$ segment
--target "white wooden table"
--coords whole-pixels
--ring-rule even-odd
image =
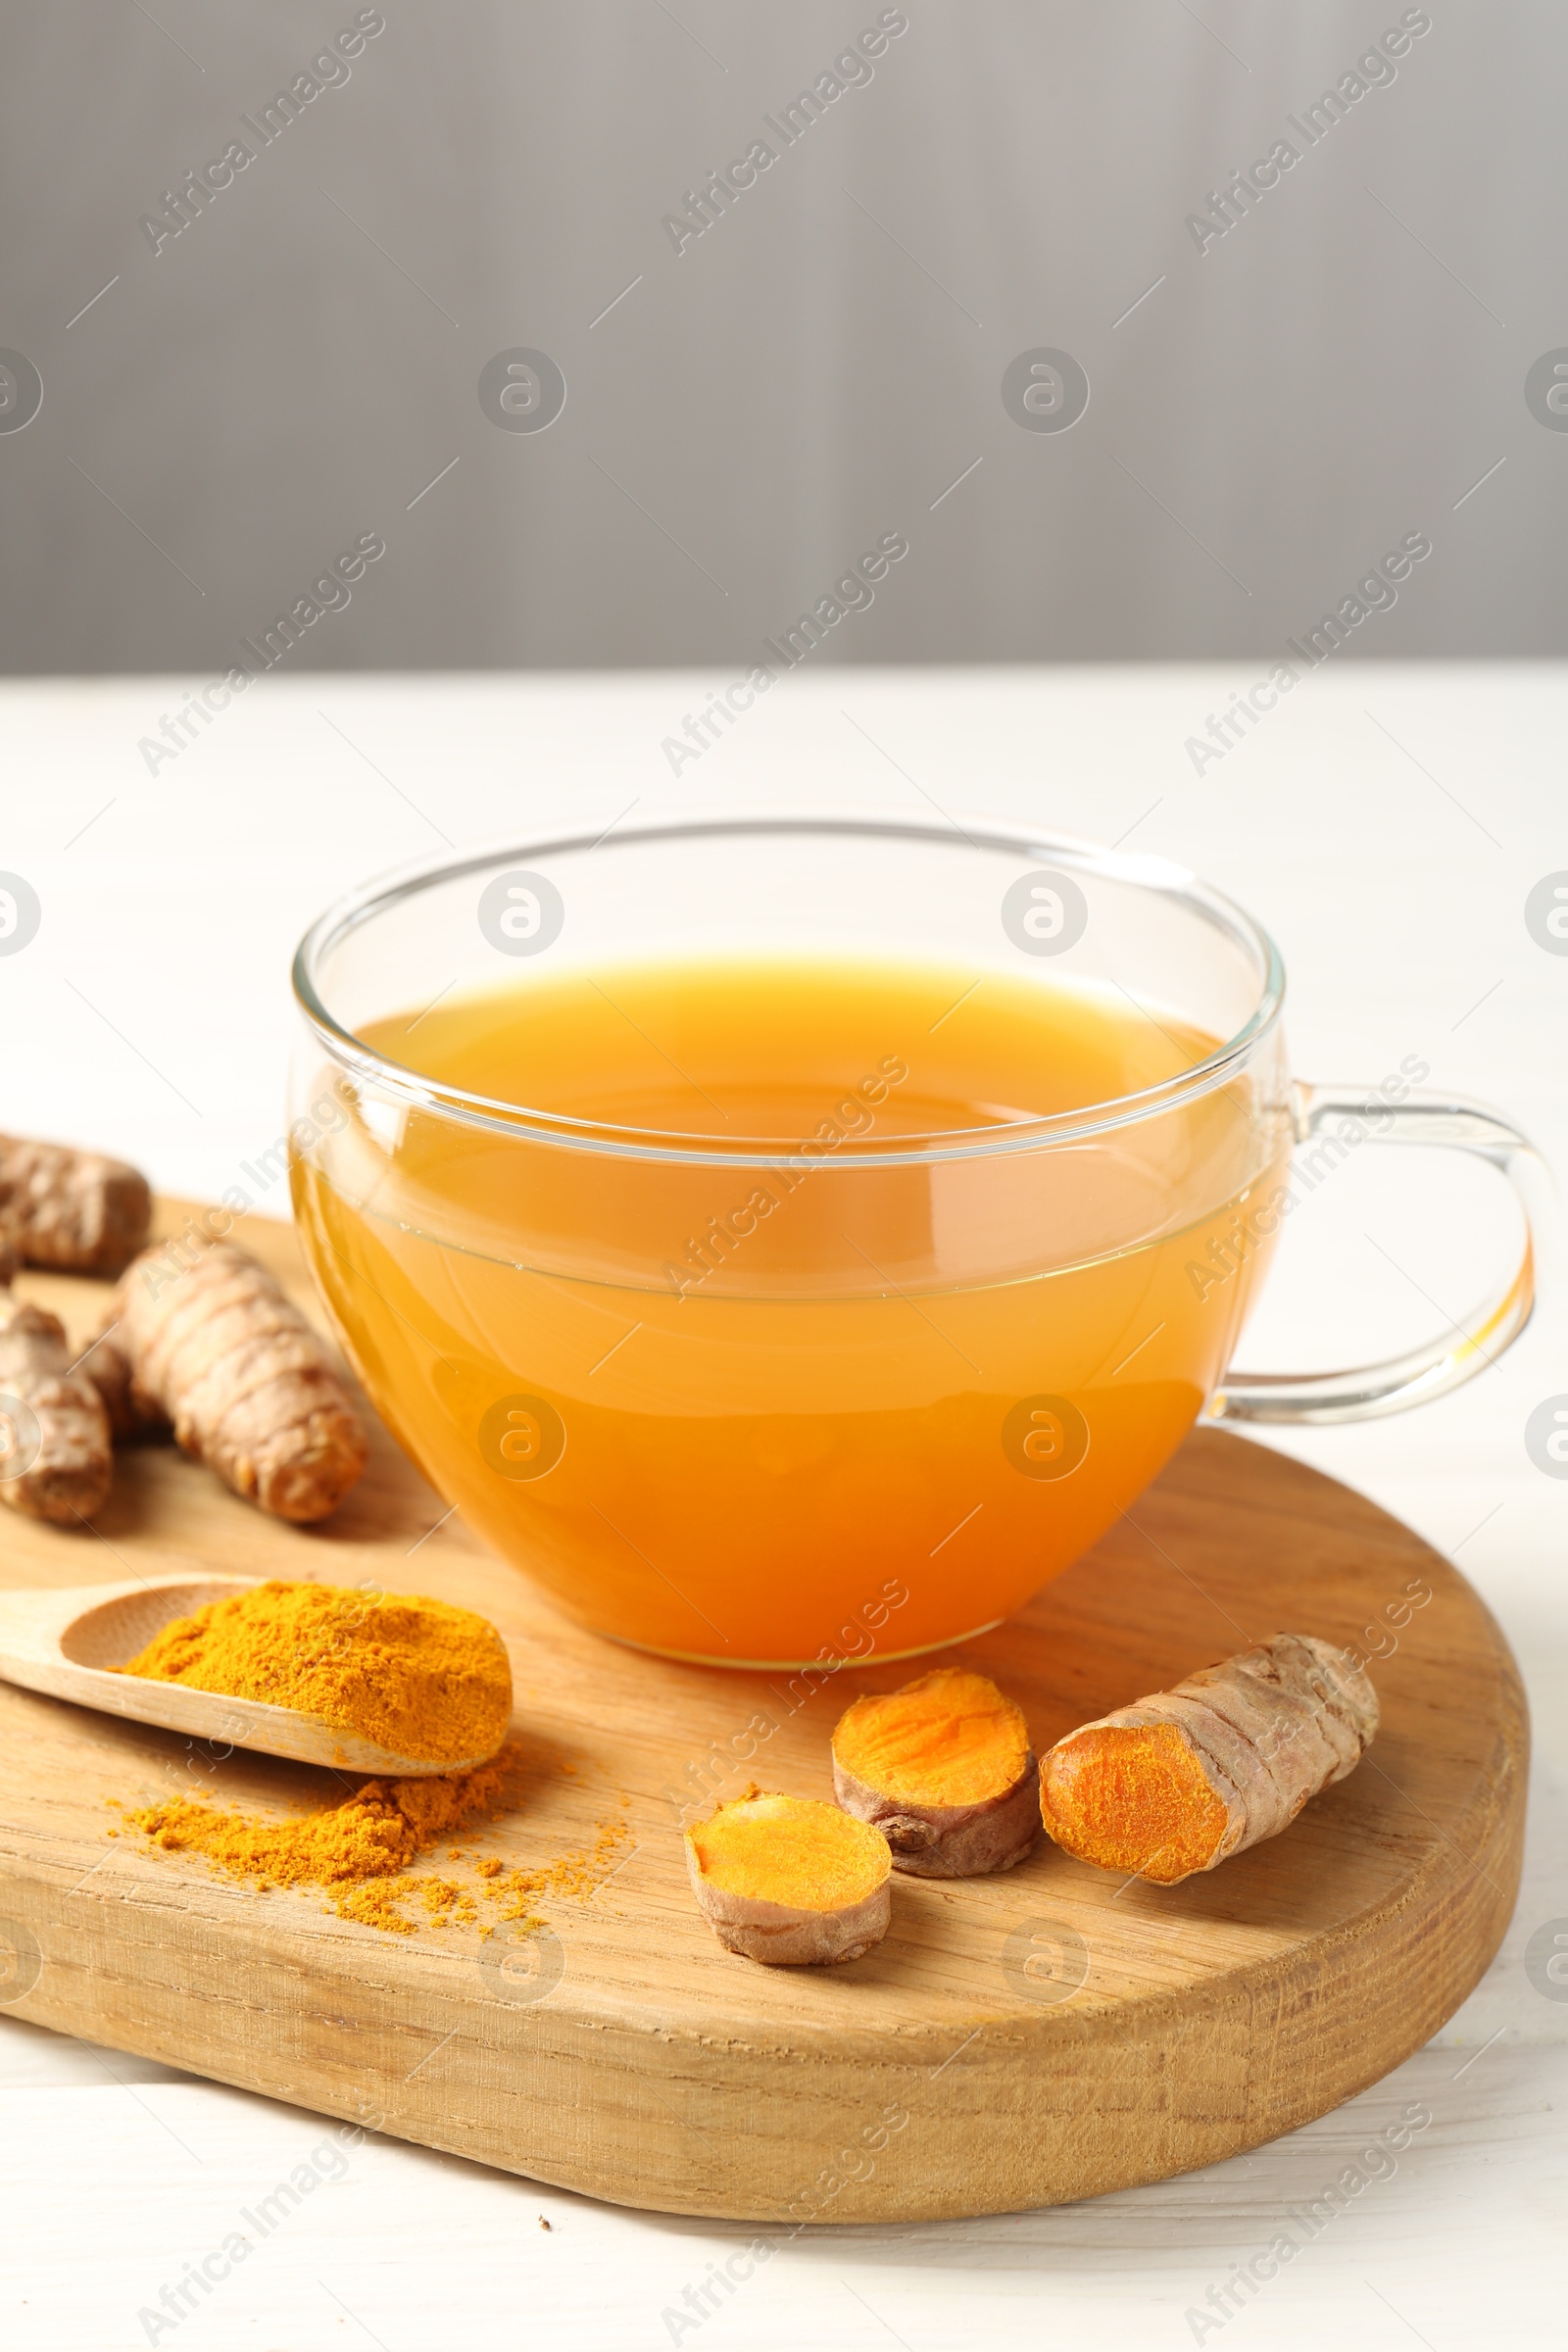
[[[1415,1053],[1439,1085],[1488,1097],[1520,1117],[1561,1169],[1568,1154],[1564,1063],[1568,964],[1531,940],[1522,909],[1531,885],[1568,863],[1560,765],[1568,694],[1558,668],[1342,666],[1317,673],[1200,780],[1184,747],[1251,669],[928,673],[824,671],[794,677],[673,785],[661,744],[724,677],[336,678],[268,680],[152,776],[137,747],[201,680],[6,685],[0,866],[27,877],[43,905],[37,939],[0,964],[7,1128],[102,1144],[139,1159],[165,1188],[216,1192],[276,1135],[290,1026],[286,963],[307,918],[351,881],[428,850],[573,817],[773,800],[1006,813],[1183,859],[1243,900],[1276,932],[1292,972],[1291,1039],[1302,1074],[1374,1081]],[[377,2139],[316,2168],[330,2179],[176,2326],[139,2320],[287,2173],[332,2142],[316,2118],[0,2017],[0,2334],[10,2352],[111,2352],[147,2343],[299,2352],[372,2342],[391,2352],[785,2348],[1179,2346],[1531,2346],[1558,2339],[1568,2181],[1568,1990],[1525,1964],[1531,1936],[1568,1918],[1563,1585],[1568,1485],[1535,1469],[1522,1443],[1530,1408],[1568,1386],[1568,1310],[1552,1298],[1505,1363],[1460,1394],[1408,1417],[1280,1442],[1370,1494],[1461,1561],[1510,1632],[1534,1703],[1538,1762],[1525,1887],[1513,1930],[1487,1980],[1437,2041],[1354,2104],[1283,2141],[1201,2174],[1077,2207],[937,2227],[810,2232],[778,2249],[731,2297],[702,2287],[755,2231],[624,2212]],[[1362,1153],[1298,1214],[1248,1356],[1294,1364],[1388,1350],[1468,1306],[1510,1239],[1485,1169]],[[1419,2100],[1432,2125],[1255,2298],[1227,2308],[1224,2283],[1391,2119]]]

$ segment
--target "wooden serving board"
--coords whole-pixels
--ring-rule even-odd
[[[343,1794],[332,1773],[236,1753],[222,1761],[170,1734],[0,1686],[0,2000],[18,2015],[397,2135],[627,2205],[783,2224],[962,2216],[1075,2199],[1202,2166],[1298,2126],[1366,2086],[1418,2047],[1469,1992],[1500,1942],[1518,1886],[1527,1731],[1518,1676],[1498,1629],[1463,1578],[1413,1534],[1350,1492],[1257,1446],[1200,1429],[1117,1531],[1012,1623],[955,1651],[1018,1698],[1041,1750],[1069,1728],[1281,1627],[1393,1651],[1373,1666],[1384,1729],[1367,1761],[1280,1838],[1172,1890],[1118,1881],[1043,1844],[1012,1873],[960,1884],[897,1879],[892,1933],[870,1957],[840,1970],[768,1970],[724,1953],[698,1917],[687,1887],[674,1796],[705,1764],[715,1795],[760,1784],[827,1797],[831,1724],[857,1690],[893,1689],[918,1669],[870,1660],[790,1711],[784,1680],[662,1663],[582,1633],[471,1538],[379,1431],[367,1480],[329,1527],[306,1532],[271,1523],[169,1447],[125,1452],[96,1534],[68,1535],[0,1512],[0,1582],[62,1586],[176,1569],[311,1578],[430,1592],[486,1612],[509,1640],[533,1772],[518,1810],[479,1834],[487,1849],[528,1869],[584,1846],[625,1792],[635,1846],[612,1877],[574,1899],[545,1899],[546,1934],[425,1928],[404,1938],[335,1918],[312,1890],[241,1891],[195,1860],[106,1838],[109,1799],[147,1802],[182,1790],[277,1812]],[[25,1275],[21,1286],[86,1337],[99,1319],[100,1286]],[[238,1236],[308,1295],[290,1230],[250,1218]],[[758,1745],[746,1727],[760,1712],[778,1724]]]

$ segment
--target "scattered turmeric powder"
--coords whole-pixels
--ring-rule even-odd
[[[436,1878],[427,1878],[418,1882],[418,1891],[426,1912],[440,1924],[474,1925],[478,1915],[471,1895],[458,1882]]]
[[[279,1823],[183,1798],[124,1811],[124,1821],[163,1851],[197,1853],[225,1875],[267,1887],[310,1885],[337,1891],[331,1906],[340,1915],[403,1933],[415,1932],[391,1907],[416,1886],[406,1875],[411,1864],[464,1823],[501,1811],[513,1801],[524,1754],[514,1743],[489,1762],[464,1774],[366,1783],[343,1803]]]
[[[232,1243],[217,1240],[187,1265],[172,1261],[170,1249],[147,1250],[128,1267],[116,1293],[114,1340],[130,1366],[130,1402],[139,1412],[157,1408],[172,1422],[175,1441],[240,1494],[286,1521],[313,1522],[332,1512],[359,1479],[368,1458],[365,1431],[322,1344],[269,1270]]]
[[[832,1804],[761,1791],[755,1785],[684,1834],[689,1876],[701,1911],[726,1949],[773,1965],[808,1965],[854,1960],[882,1939],[891,1921],[891,1852],[881,1833]]]
[[[593,1845],[529,1871],[514,1867],[501,1882],[485,1890],[501,1903],[499,1922],[504,1924],[527,1919],[534,1898],[555,1896],[583,1901],[610,1875],[612,1859],[631,1834],[626,1823],[609,1817],[598,1825]],[[501,1866],[498,1861],[494,1875],[486,1863],[479,1866],[481,1877],[498,1876]]]
[[[387,1933],[410,1936],[417,1932],[415,1924],[404,1917],[398,1907],[400,1902],[416,1891],[419,1882],[412,1877],[401,1877],[393,1880],[368,1882],[352,1886],[326,1905],[341,1918]],[[270,1882],[262,1881],[260,1890],[265,1890]]]
[[[891,1694],[862,1696],[849,1707],[832,1736],[834,1786],[840,1806],[879,1830],[892,1849],[894,1868],[915,1875],[947,1878],[981,1875],[1011,1867],[1026,1856],[1040,1833],[1039,1773],[1024,1717],[990,1679],[966,1669],[937,1669]]]
[[[1286,1829],[1312,1796],[1352,1771],[1377,1731],[1379,1708],[1372,1683],[1344,1650],[1313,1637],[1276,1634],[1257,1646],[1085,1726],[1058,1741],[1044,1758],[1042,1815],[1049,1834],[1072,1855],[1104,1868],[1136,1873],[1158,1885],[1172,1885]]]
[[[427,1596],[368,1595],[345,1588],[272,1580],[171,1621],[121,1672],[296,1709],[368,1740],[409,1763],[480,1760],[496,1753],[505,1739],[513,1697],[507,1649],[492,1624],[470,1612]]]
[[[480,1923],[475,1894],[499,1905],[498,1919],[542,1925],[526,1908],[530,1892],[583,1897],[608,1874],[610,1856],[631,1834],[623,1821],[608,1818],[598,1826],[594,1846],[503,1879],[504,1862],[494,1855],[480,1861],[477,1888],[444,1878],[413,1875],[413,1865],[466,1824],[493,1820],[515,1805],[531,1760],[524,1743],[513,1741],[489,1762],[464,1774],[364,1783],[346,1801],[320,1811],[277,1822],[182,1798],[138,1808],[120,1808],[123,1824],[163,1851],[200,1855],[216,1870],[264,1891],[275,1887],[321,1887],[335,1916],[390,1934],[414,1936],[419,1928],[400,1907],[413,1901],[435,1927],[477,1927],[481,1937],[494,1933],[493,1925]]]

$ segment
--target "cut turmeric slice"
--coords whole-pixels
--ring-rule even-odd
[[[1257,1646],[1081,1728],[1056,1743],[1044,1758],[1041,1805],[1045,1827],[1054,1839],[1076,1858],[1163,1885],[1175,1884],[1283,1831],[1316,1793],[1352,1771],[1376,1734],[1380,1709],[1371,1682],[1344,1650],[1313,1637],[1276,1634]]]
[[[854,1960],[879,1942],[889,1927],[891,1859],[886,1840],[874,1830],[829,1803],[761,1791],[755,1785],[685,1833],[688,1869],[699,1908],[726,1949],[773,1965],[809,1965]]]
[[[988,1678],[970,1671],[944,1667],[890,1694],[858,1698],[841,1719],[833,1735],[834,1786],[841,1806],[880,1831],[892,1849],[895,1868],[915,1875],[951,1878],[983,1875],[1010,1867],[1025,1857],[1040,1833],[1039,1771],[1024,1717]]]

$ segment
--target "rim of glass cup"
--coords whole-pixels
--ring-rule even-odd
[[[970,847],[1091,873],[1180,901],[1252,956],[1260,976],[1256,1003],[1245,1023],[1210,1055],[1156,1086],[1060,1113],[986,1127],[901,1136],[886,1143],[847,1136],[833,1147],[832,1161],[896,1165],[1005,1153],[1078,1140],[1170,1110],[1223,1086],[1280,1016],[1287,985],[1283,960],[1269,932],[1241,906],[1175,861],[1145,854],[1124,854],[1076,837],[974,819],[957,838],[952,828],[865,811],[680,813],[616,829],[613,847],[626,848],[674,839],[787,833],[831,833],[933,843],[961,856]],[[292,981],[297,1002],[322,1048],[358,1081],[428,1113],[540,1143],[642,1159],[777,1168],[803,1153],[802,1139],[745,1138],[734,1146],[707,1134],[622,1127],[542,1110],[444,1085],[379,1053],[336,1019],[323,1001],[317,979],[322,961],[350,933],[424,889],[497,866],[601,847],[605,835],[572,828],[435,855],[376,876],[332,904],[303,935],[293,960]]]

